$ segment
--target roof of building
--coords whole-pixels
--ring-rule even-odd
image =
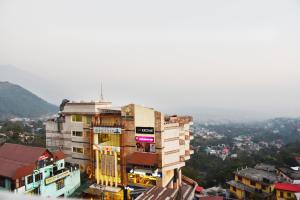
[[[137,197],[136,200],[149,200],[147,199],[156,200],[166,200],[166,199],[170,200],[174,200],[179,198],[183,200],[192,199],[190,198],[194,196],[194,193],[192,193],[193,188],[191,185],[185,184],[183,183],[180,189],[173,189],[164,187],[160,187],[154,186],[150,188]]]
[[[282,172],[284,174],[290,178],[294,180],[296,180],[300,179],[300,171],[293,170],[289,168],[286,168],[282,167],[277,169]]]
[[[64,159],[65,155],[62,151],[54,151],[56,152],[52,152],[54,159],[55,160],[59,160]]]
[[[153,166],[157,166],[158,164],[158,155],[157,153],[141,152],[134,152],[133,154],[129,155],[127,162],[127,163],[135,165],[140,165]]]
[[[173,189],[160,187],[154,186],[144,192],[135,199],[138,200],[146,200],[152,198],[154,200],[163,200],[167,199],[171,200],[175,200],[176,197],[178,192],[178,188],[177,190]]]
[[[276,182],[282,180],[274,173],[268,172],[263,170],[259,170],[252,168],[247,168],[240,170],[234,173],[236,174],[236,175],[248,178],[248,179],[259,182],[265,184],[272,184]]]
[[[198,193],[201,193],[202,192],[204,188],[200,186],[197,186],[195,191]]]
[[[279,183],[275,184],[275,189],[277,190],[281,190],[293,192],[300,192],[300,185],[296,185],[287,183]]]
[[[27,146],[23,145],[7,143],[4,144],[4,145],[0,147],[0,158],[6,159],[22,163],[31,163],[37,160],[37,158],[43,154],[46,150],[46,148],[36,147]]]
[[[35,147],[31,147],[22,145],[6,143],[4,145],[0,147],[0,175],[6,177],[8,177],[14,179],[27,175],[31,173],[35,167],[34,163],[35,163],[40,156],[47,151],[45,148]]]
[[[174,115],[170,116],[165,116],[165,123],[179,123],[181,125],[189,123],[193,121],[193,120],[192,116],[181,116]]]
[[[199,199],[204,200],[221,200],[225,199],[221,196],[204,196],[206,197],[202,197]]]
[[[257,164],[254,168],[258,170],[263,170],[269,172],[276,172],[276,167],[273,165],[266,164],[264,163],[259,163],[261,164]]]

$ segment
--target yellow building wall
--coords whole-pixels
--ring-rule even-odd
[[[237,188],[236,187],[236,191],[234,191],[233,186],[230,186],[230,192],[234,194],[236,198],[240,199],[244,199],[245,194],[244,191]]]
[[[113,186],[117,187],[121,182],[120,166],[119,166],[117,162],[118,156],[117,152],[113,152],[103,151],[96,150],[96,167],[95,172],[96,176],[97,184]],[[114,163],[110,163],[115,166],[108,166],[108,163],[101,163],[101,157],[106,155],[109,155],[114,157]],[[101,166],[104,166],[109,168],[110,167],[114,169],[115,169],[115,171],[110,173],[115,174],[115,176],[110,176],[103,174],[102,175],[102,171]],[[109,169],[107,170],[111,170],[113,169]]]
[[[274,185],[265,186],[267,187],[264,189],[263,189],[262,188],[262,184],[257,182],[255,182],[255,186],[253,185],[251,185],[250,181],[251,180],[244,177],[242,177],[242,181],[239,181],[238,176],[235,176],[235,181],[242,182],[243,184],[253,188],[260,189],[262,189],[262,190],[264,192],[269,193],[273,192],[274,188]]]
[[[286,191],[278,190],[276,190],[276,199],[279,200],[285,199],[287,200],[292,199],[296,199],[296,197],[294,193]],[[280,193],[283,192],[283,197],[280,196]],[[289,195],[290,193],[290,197]]]

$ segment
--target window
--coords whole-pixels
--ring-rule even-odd
[[[64,179],[60,179],[62,180],[58,180],[56,183],[56,189],[59,190],[63,188],[64,188]]]
[[[5,178],[0,176],[0,187],[5,187]]]
[[[33,182],[33,176],[31,175],[27,177],[27,183],[30,184]]]
[[[242,181],[242,177],[240,176],[238,176],[238,180],[241,181]]]
[[[72,136],[81,137],[83,136],[83,132],[81,131],[72,131]]]
[[[120,145],[120,135],[118,134],[107,134],[101,133],[103,134],[98,134],[98,140],[100,145],[105,146],[114,146],[119,147]]]
[[[266,186],[264,185],[262,185],[262,190],[266,190]]]
[[[92,118],[91,116],[86,116],[85,119],[85,123],[87,124],[91,124]]]
[[[236,191],[236,187],[232,186],[232,189],[235,193]]]
[[[82,122],[82,116],[80,115],[72,115],[72,121],[75,122]]]
[[[42,175],[43,177],[42,173],[38,173],[40,174],[36,174],[35,177],[35,182],[42,180],[43,179]]]
[[[287,195],[289,197],[291,197],[291,193],[288,192]]]
[[[83,154],[84,152],[83,148],[77,147],[73,147],[72,150],[74,153],[78,153]]]
[[[255,186],[255,182],[251,180],[250,181],[250,185]]]
[[[24,186],[25,184],[25,177],[22,177],[20,180],[20,187]]]
[[[280,191],[280,197],[283,197],[284,196],[282,191],[281,193]]]

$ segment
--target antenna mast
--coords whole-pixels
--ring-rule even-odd
[[[101,80],[101,93],[100,100],[103,101],[104,101],[103,95],[102,82]]]

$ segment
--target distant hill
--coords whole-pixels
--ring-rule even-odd
[[[9,82],[0,82],[0,119],[5,119],[15,117],[21,117],[36,118],[55,113],[59,109],[54,105],[49,103],[27,90],[23,88],[18,85],[13,84]]]
[[[21,86],[25,88],[35,94],[38,94],[38,96],[50,102],[55,104],[59,104],[61,101],[60,97],[64,96],[65,94],[65,90],[61,88],[64,87],[57,82],[58,81],[53,81],[41,76],[33,74],[30,72],[16,67],[12,65],[6,65],[0,64],[0,82],[3,81],[7,81]]]

